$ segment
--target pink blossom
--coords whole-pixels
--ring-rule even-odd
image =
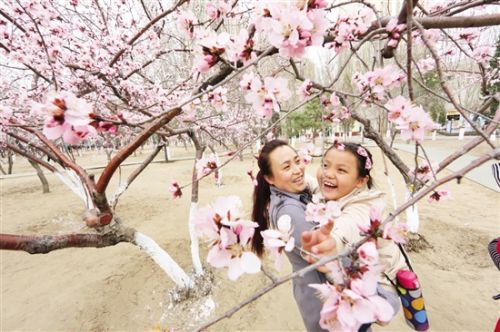
[[[430,203],[435,202],[433,201],[438,202],[441,200],[446,200],[450,198],[451,196],[451,195],[450,191],[445,189],[446,190],[434,191],[434,193],[429,196],[428,201]]]
[[[298,90],[299,100],[304,100],[312,94],[311,90],[313,86],[312,82],[308,79],[306,79],[301,85]]]
[[[310,284],[309,286],[319,291],[318,297],[323,301],[323,306],[320,315],[320,326],[324,329],[331,331],[357,331],[361,325],[378,321],[386,323],[391,320],[394,315],[394,311],[389,303],[383,298],[377,295],[376,290],[379,277],[378,271],[369,271],[358,278],[353,278],[350,283],[350,287],[346,287],[341,284],[336,285],[324,284]]]
[[[328,22],[326,18],[326,12],[322,9],[315,9],[310,11],[302,10],[293,4],[287,3],[277,3],[275,4],[263,5],[262,9],[265,17],[256,19],[256,28],[261,31],[267,34],[268,39],[271,44],[279,49],[279,53],[284,57],[300,57],[304,55],[305,51],[305,47],[313,45],[321,45],[323,40],[323,36],[328,26]]]
[[[341,106],[341,102],[339,97],[338,97],[336,93],[332,93],[329,100],[331,105],[335,107],[336,106]]]
[[[258,186],[258,182],[254,175],[253,176],[253,172],[251,169],[247,171],[247,173],[252,181],[252,182],[254,186]]]
[[[489,46],[484,46],[480,47],[477,47],[473,52],[473,56],[476,61],[481,64],[486,65],[487,65],[491,57],[490,53],[491,54],[493,50],[493,47]]]
[[[83,140],[96,134],[95,128],[89,125],[92,120],[92,107],[82,99],[78,98],[70,92],[65,91],[58,93],[52,93],[48,95],[45,104],[33,103],[32,108],[32,112],[37,115],[44,114],[45,118],[43,132],[46,137],[53,140],[62,137],[64,142],[75,145],[80,143]]]
[[[458,38],[465,41],[466,43],[471,44],[472,42],[473,41],[479,37],[479,36],[478,32],[471,29],[466,29],[458,34]]]
[[[253,79],[250,83],[250,92],[245,97],[248,102],[252,103],[252,108],[256,111],[259,116],[266,118],[270,118],[273,111],[278,112],[280,109],[278,101],[283,101],[288,99],[292,96],[287,86],[287,80],[283,78],[266,77],[264,80],[264,84],[258,79]]]
[[[264,246],[269,250],[271,254],[274,258],[275,264],[275,268],[280,271],[281,265],[281,257],[284,250],[288,252],[292,251],[295,246],[295,240],[293,236],[293,228],[291,224],[291,217],[287,215],[283,215],[278,219],[277,223],[278,229],[269,229],[261,232],[264,242]]]
[[[325,0],[309,0],[308,3],[308,8],[311,9],[323,9],[327,7],[328,7],[329,1]]]
[[[207,1],[206,8],[208,16],[212,19],[216,19],[224,15],[230,11],[232,6],[224,1],[222,1],[218,0],[220,1],[208,2]]]
[[[236,62],[241,60],[245,63],[252,59],[256,55],[253,51],[253,47],[254,43],[253,39],[249,37],[248,31],[242,28],[236,37],[230,37],[230,41],[227,43],[226,52],[228,59],[232,62]]]
[[[397,124],[404,123],[408,113],[411,111],[412,106],[409,100],[402,96],[398,96],[391,99],[384,105],[389,112],[388,119],[392,122]]]
[[[429,165],[428,161],[423,161],[416,169],[416,170],[414,168],[410,169],[410,170],[409,174],[413,182],[413,180],[416,172],[417,179],[421,180],[421,181],[425,182],[429,180],[433,177],[433,171],[434,169],[434,174],[438,167],[438,163],[433,163]]]
[[[170,191],[174,199],[180,198],[182,195],[182,193],[181,189],[176,180],[172,180],[171,186],[169,187],[169,191]]]
[[[379,256],[378,251],[374,242],[373,241],[369,241],[360,246],[357,250],[357,254],[358,252],[360,262],[367,265],[373,265],[377,264],[379,260]]]
[[[405,30],[406,26],[406,24],[397,24],[397,18],[394,18],[390,20],[386,26],[386,31],[388,32],[389,36],[389,41],[388,45],[391,47],[396,47],[401,37],[401,32]]]
[[[260,82],[258,78],[251,72],[248,72],[244,74],[239,84],[242,90],[244,91],[248,91],[252,90],[252,84],[255,80]]]
[[[210,173],[218,167],[217,162],[215,155],[212,155],[198,160],[196,163],[197,176],[199,180],[200,179]]]
[[[298,154],[304,164],[307,165],[311,163],[312,159],[313,158],[309,155],[309,151],[306,149],[300,149],[299,151],[298,149]]]
[[[383,230],[383,234],[382,236],[383,238],[392,240],[397,243],[405,244],[407,239],[408,228],[406,223],[396,222],[389,222],[384,225]]]
[[[432,45],[433,45],[438,41],[441,39],[441,31],[438,29],[431,29],[427,30],[424,30],[424,35],[428,42]],[[419,31],[414,31],[412,34],[413,37],[416,45],[423,45],[424,43],[422,39],[421,34]]]
[[[225,32],[218,34],[213,31],[206,31],[197,35],[198,43],[197,49],[198,57],[194,61],[195,63],[194,70],[198,72],[203,73],[207,71],[212,67],[219,61],[219,57],[225,52],[226,45],[230,42],[230,38],[229,34]]]
[[[293,228],[291,224],[291,219],[289,215],[282,215],[277,222],[277,229],[269,229],[261,232],[264,240],[264,245],[267,247],[276,247],[283,248],[284,250],[289,252],[293,250],[294,246],[294,239],[292,235],[293,231]]]
[[[13,113],[12,109],[5,107],[0,105],[0,124],[4,125],[9,123],[11,116],[12,118]]]
[[[306,208],[305,215],[305,219],[308,221],[313,221],[323,225],[329,222],[330,220],[333,221],[341,215],[341,211],[340,206],[337,201],[329,201],[325,203],[309,203]]]
[[[322,10],[311,10],[307,12],[307,16],[311,22],[313,27],[310,32],[309,42],[308,40],[307,46],[322,46],[324,40],[324,36],[328,29],[330,25],[330,23],[326,16],[326,11]],[[305,34],[302,35],[305,36]]]
[[[188,39],[193,39],[194,25],[198,23],[197,19],[193,12],[191,11],[180,11],[177,16],[177,26],[180,31],[183,32]]]
[[[348,15],[342,14],[339,17],[337,21],[331,29],[332,33],[335,37],[334,42],[327,47],[333,48],[337,53],[348,46],[350,41],[356,40],[367,32],[375,19],[374,13],[369,8],[363,8],[357,13]]]
[[[422,141],[426,130],[433,130],[436,126],[430,117],[428,113],[423,110],[420,106],[417,106],[412,108],[411,112],[408,112],[406,118],[400,122],[396,129],[401,129],[401,139],[405,140],[408,139],[415,141]]]
[[[378,68],[373,71],[365,73],[364,75],[357,73],[353,76],[353,79],[360,91],[366,94],[368,99],[372,97],[378,100],[385,99],[385,95],[393,88],[399,86],[406,78],[405,74],[401,71],[397,69],[392,65],[387,66],[382,68]]]
[[[208,102],[217,110],[226,110],[227,102],[227,88],[221,87],[220,86],[204,95],[202,99],[203,101]]]
[[[211,206],[199,209],[192,221],[196,233],[200,236],[208,238],[210,247],[206,262],[217,268],[228,267],[228,275],[231,280],[235,280],[240,277],[243,273],[255,273],[260,271],[261,262],[255,254],[251,252],[249,247],[256,228],[258,224],[254,222],[241,219],[241,201],[237,196],[219,197]]]
[[[261,263],[258,257],[254,253],[249,251],[244,251],[246,252],[242,252],[240,256],[233,257],[229,263],[228,270],[228,276],[230,280],[237,280],[243,273],[254,274],[260,272],[261,268]]]
[[[433,58],[425,58],[427,59],[422,59],[418,61],[418,67],[421,73],[423,74],[428,72],[434,69],[435,67],[435,62]]]

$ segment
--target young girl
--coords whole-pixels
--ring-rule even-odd
[[[254,190],[252,219],[259,224],[252,241],[252,248],[260,257],[263,253],[263,240],[260,232],[268,229],[271,224],[276,229],[278,219],[284,215],[290,215],[296,246],[301,247],[300,235],[305,231],[314,227],[315,223],[304,220],[306,206],[311,200],[311,193],[306,184],[304,166],[296,151],[283,141],[273,140],[264,145],[260,153],[258,160],[259,171],[256,177],[258,183]],[[326,280],[325,275],[317,271],[312,271],[299,278],[293,279],[293,292],[305,326],[308,331],[323,331],[319,325],[320,315],[322,304],[315,294],[315,290],[307,285],[309,284],[324,283]],[[294,271],[300,270],[310,264],[302,258],[298,250],[286,253]]]
[[[360,226],[366,228],[370,226],[370,210],[373,206],[381,209],[384,205],[382,192],[374,189],[370,173],[373,163],[371,153],[359,144],[351,143],[336,143],[324,153],[322,164],[317,173],[319,188],[324,199],[328,201],[333,200],[339,203],[342,215],[334,220],[333,229],[331,224],[314,231],[305,232],[302,237],[302,244],[304,248],[319,256],[330,255],[341,252],[348,246],[362,240],[363,236],[360,231]],[[395,243],[389,240],[378,239],[379,248],[379,260],[383,267],[383,273],[380,279],[379,295],[386,298],[396,311],[399,307],[399,298],[396,291],[387,278],[395,281],[397,272],[401,269],[408,268],[403,255]],[[309,257],[305,257],[310,263],[315,261]]]

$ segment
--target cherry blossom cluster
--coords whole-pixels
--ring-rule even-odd
[[[372,207],[370,210],[370,225],[362,226],[359,227],[362,234],[371,238],[376,241],[377,246],[379,247],[383,245],[383,242],[379,243],[377,242],[380,238],[382,239],[391,240],[397,243],[401,243],[402,244],[406,243],[408,228],[406,223],[396,222],[396,221],[387,223],[382,226],[382,220],[381,209],[378,207]]]
[[[328,47],[333,48],[335,52],[339,52],[345,48],[348,47],[350,42],[357,40],[364,34],[366,33],[376,19],[375,15],[371,9],[365,7],[357,12],[356,14],[341,14],[338,20],[330,30],[330,34],[334,34],[334,41],[328,44]]]
[[[387,65],[387,66],[370,71],[364,74],[358,73],[354,73],[353,80],[357,87],[363,93],[363,98],[367,101],[375,100],[376,101],[384,100],[390,90],[401,85],[402,83],[406,81],[406,76],[404,72],[398,69],[393,65]]]
[[[268,119],[271,118],[273,112],[280,112],[280,102],[288,100],[291,96],[291,92],[288,88],[288,83],[286,79],[281,77],[266,77],[263,83],[260,78],[252,73],[245,74],[240,82],[240,86],[242,90],[248,92],[245,96],[246,101],[252,104],[252,108],[256,112],[257,116]]]
[[[324,302],[320,315],[320,326],[330,331],[358,331],[361,325],[376,322],[387,323],[394,317],[394,310],[387,300],[376,293],[379,280],[381,268],[379,264],[378,252],[374,241],[368,241],[340,262],[334,261],[325,265],[331,270],[329,274],[334,283],[314,284],[308,285],[318,290],[318,297]]]
[[[210,249],[207,258],[207,262],[212,266],[216,268],[228,267],[228,276],[230,280],[235,280],[245,273],[256,273],[260,271],[261,263],[259,258],[252,252],[250,247],[251,241],[258,224],[248,220],[242,219],[242,202],[238,197],[234,196],[218,197],[213,204],[199,209],[193,221],[197,235],[207,240],[208,245]]]
[[[421,142],[424,138],[425,131],[436,129],[436,125],[432,120],[429,114],[420,106],[413,106],[409,100],[402,96],[398,96],[388,101],[385,105],[386,108],[389,112],[389,121],[396,124],[397,129],[401,130],[401,138],[405,140],[410,140],[418,142]]]
[[[257,31],[264,33],[267,37],[269,43],[279,49],[280,55],[287,58],[291,57],[298,58],[302,57],[305,53],[305,48],[309,46],[321,46],[324,39],[324,35],[330,24],[326,17],[326,12],[323,8],[327,5],[326,1],[279,2],[271,1],[261,1],[256,6],[256,13],[254,17],[254,23]]]
[[[230,12],[231,8],[231,6],[228,2],[221,0],[217,0],[215,1],[206,3],[205,7],[207,11],[208,16],[212,19],[217,19],[220,17],[225,15]]]
[[[318,295],[323,302],[323,306],[320,315],[320,326],[330,331],[357,331],[364,324],[376,322],[385,323],[390,321],[394,315],[394,310],[385,298],[378,295],[377,288],[381,275],[382,267],[379,263],[379,256],[378,249],[385,244],[378,239],[388,239],[400,243],[404,243],[406,236],[406,229],[405,224],[397,223],[390,223],[381,228],[381,215],[379,208],[371,208],[370,213],[370,226],[360,228],[361,233],[370,238],[354,252],[340,259],[326,264],[331,283],[308,285],[318,290]]]
[[[392,18],[388,23],[386,27],[386,31],[388,32],[389,37],[388,46],[395,47],[396,47],[401,37],[401,33],[406,29],[406,24],[396,24],[398,23],[398,19],[396,18]]]
[[[227,88],[221,87],[217,87],[217,88],[209,92],[202,97],[202,101],[207,102],[217,110],[219,110],[223,111],[227,110]]]
[[[36,116],[44,116],[43,134],[51,140],[55,140],[61,137],[65,143],[72,144],[79,144],[83,139],[96,134],[96,129],[89,124],[92,122],[92,106],[83,100],[78,98],[72,93],[64,91],[60,93],[49,93],[44,104],[33,102],[32,107],[32,113]]]
[[[329,98],[322,94],[320,98],[321,103],[324,107],[324,110],[329,113],[322,115],[322,119],[334,123],[338,123],[350,118],[351,114],[348,108],[342,105],[340,99],[336,93],[332,93]]]
[[[306,209],[305,213],[305,217],[306,221],[311,221],[319,223],[320,226],[326,224],[330,221],[332,222],[341,215],[341,210],[340,206],[338,202],[334,201],[321,202],[316,195],[315,197],[314,195],[312,203],[308,203]]]

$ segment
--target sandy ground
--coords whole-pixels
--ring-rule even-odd
[[[147,255],[131,244],[121,244],[103,249],[64,249],[44,255],[30,255],[24,252],[0,251],[1,259],[1,331],[67,331],[71,330],[114,331],[150,330],[157,326],[166,329],[172,327],[177,331],[191,331],[205,320],[203,306],[214,300],[216,306],[210,317],[226,311],[269,283],[264,274],[243,276],[237,283],[228,281],[223,270],[215,271],[212,294],[194,303],[172,305],[167,294],[174,284]],[[500,301],[492,301],[491,296],[500,292],[500,274],[493,265],[487,253],[487,243],[500,233],[500,207],[498,194],[464,178],[461,184],[451,183],[445,187],[452,191],[453,199],[436,204],[420,202],[421,232],[433,247],[410,255],[421,280],[432,331],[492,331],[500,312]],[[191,270],[187,222],[189,207],[189,187],[180,200],[172,200],[167,188],[174,177],[182,184],[189,182],[192,160],[152,164],[121,198],[116,212],[126,224],[152,237],[187,271]],[[88,231],[79,217],[84,209],[82,202],[53,176],[49,176],[51,193],[43,195],[37,176],[1,179],[1,232],[19,234],[49,234]],[[252,303],[231,317],[212,327],[210,331],[303,331],[301,319],[292,296],[291,283],[286,283]],[[217,189],[212,178],[202,181],[200,191],[200,204],[204,205],[218,196],[236,194],[243,200],[246,210],[250,210],[252,184],[245,172],[250,168],[257,169],[253,159],[247,156],[244,161],[235,161],[223,170],[223,186]],[[377,149],[371,149],[375,156],[375,177],[378,187],[388,192],[387,181],[382,174],[382,160]],[[103,164],[104,155],[86,154],[78,158],[84,166]],[[389,331],[410,331],[400,314],[388,327],[375,329]],[[391,167],[389,171],[396,186],[398,203],[402,202],[404,190],[397,172]],[[14,173],[33,172],[29,165],[18,158],[14,167]],[[120,171],[123,180],[135,166],[126,166]],[[189,155],[189,151],[174,149],[174,156]],[[457,148],[457,143],[447,141],[439,146]],[[129,159],[138,161],[146,156],[145,152]],[[118,185],[118,179],[114,179],[108,197]],[[287,274],[291,269],[286,265],[279,275]],[[307,172],[314,173],[319,160]],[[412,160],[411,155],[404,155],[407,162]]]

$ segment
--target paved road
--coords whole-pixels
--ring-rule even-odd
[[[493,177],[492,166],[495,162],[500,162],[495,160],[491,160],[472,170],[465,175],[465,178],[469,179],[490,189],[500,194],[500,188]],[[430,160],[434,162],[438,163],[445,159],[450,153],[450,151],[433,147],[425,147],[425,150]],[[464,167],[477,158],[477,157],[465,154],[447,166],[446,168],[451,171],[457,171]],[[395,143],[394,146],[395,149],[407,152],[414,154],[415,150],[415,146],[409,144]],[[371,141],[367,140],[367,146],[375,146],[375,144]],[[438,140],[442,138],[439,136]]]

